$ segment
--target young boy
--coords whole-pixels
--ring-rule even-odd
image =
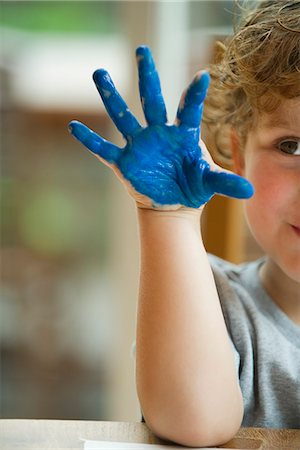
[[[78,122],[70,123],[71,132],[102,161],[113,169],[136,201],[140,230],[141,254],[141,270],[137,333],[136,362],[137,390],[146,422],[157,435],[184,445],[199,446],[219,445],[230,439],[241,426],[300,428],[300,55],[300,1],[262,1],[242,23],[218,64],[211,69],[213,82],[208,96],[204,120],[218,136],[228,132],[235,169],[239,176],[223,170],[213,162],[200,137],[199,126],[209,79],[207,72],[197,74],[182,98],[174,125],[168,125],[158,77],[149,49],[141,46],[137,51],[142,103],[148,126],[142,127],[130,112],[116,90],[107,72],[100,70],[95,72],[94,79],[108,112],[126,139],[127,145],[121,149],[106,141]],[[251,231],[265,253],[265,257],[258,261],[237,266],[208,255],[203,245],[199,223],[204,206],[214,193],[249,199],[245,203],[245,212]]]

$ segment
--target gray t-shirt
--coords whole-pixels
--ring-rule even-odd
[[[263,288],[258,275],[258,271],[264,259],[237,266],[210,255],[210,260],[227,328],[233,345],[239,379],[244,401],[244,412],[243,426],[279,428],[300,428],[300,329],[272,300]]]

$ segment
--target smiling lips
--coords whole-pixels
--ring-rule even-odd
[[[299,238],[300,236],[300,227],[292,225],[291,226],[295,232],[298,236]]]

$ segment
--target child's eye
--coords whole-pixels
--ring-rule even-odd
[[[300,155],[300,141],[298,140],[294,140],[288,139],[283,141],[282,141],[277,144],[277,148],[282,151],[288,154],[295,155]]]

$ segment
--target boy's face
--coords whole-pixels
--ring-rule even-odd
[[[248,134],[243,157],[235,160],[237,171],[245,175],[254,185],[255,193],[253,197],[245,202],[246,215],[251,231],[260,246],[288,277],[300,283],[300,98],[285,100],[277,111],[271,114],[262,114],[259,118],[257,126]]]

